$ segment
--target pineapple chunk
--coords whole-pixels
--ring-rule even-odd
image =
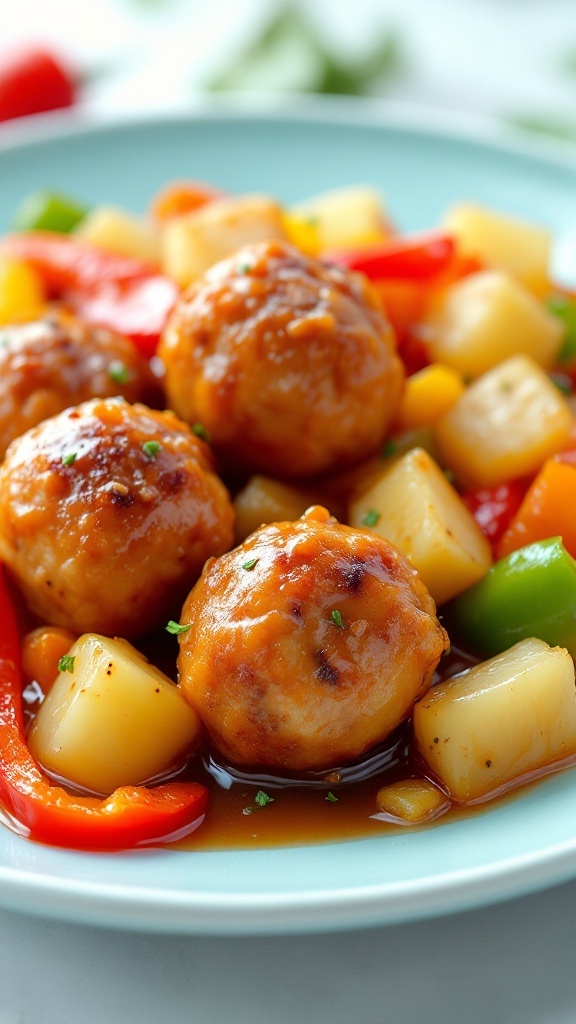
[[[398,411],[393,425],[395,430],[402,432],[414,431],[430,425],[451,408],[466,389],[460,374],[450,367],[437,362],[418,371],[407,378]]]
[[[385,239],[389,232],[380,194],[377,190],[366,186],[353,186],[346,188],[332,190],[290,207],[285,222],[289,239],[305,252],[311,255],[318,255],[320,251],[375,244]]]
[[[519,355],[507,360],[475,381],[453,407],[434,427],[442,458],[463,485],[468,487],[491,486],[507,480],[536,472],[547,458],[559,450],[568,436],[573,421],[571,412],[566,400],[544,372],[530,357]]]
[[[254,475],[236,496],[233,503],[236,517],[235,524],[236,543],[240,543],[263,524],[286,521],[294,521],[300,518],[309,506],[318,503],[311,493],[261,475]]]
[[[460,802],[472,801],[487,795],[528,773],[576,753],[576,701],[573,660],[564,648],[550,648],[544,641],[532,638],[520,642],[504,653],[432,688],[414,708],[414,732],[419,751],[452,798]]]
[[[441,604],[465,590],[484,576],[492,564],[490,547],[471,514],[434,460],[421,447],[410,451],[382,472],[378,480],[350,505],[350,522],[353,526],[364,529],[369,528],[389,541],[403,553],[418,571],[436,603]]]
[[[110,639],[94,634],[86,634],[79,638],[69,651],[68,668],[61,671],[41,706],[28,736],[31,753],[47,770],[75,784],[101,794],[109,794],[120,786],[141,783],[171,767],[199,740],[200,719],[176,686],[125,640]]]
[[[163,271],[183,287],[200,277],[210,266],[229,256],[245,245],[271,240],[282,240],[286,238],[281,207],[274,199],[261,195],[246,195],[237,197],[227,197],[215,200],[190,213],[170,219],[162,229],[161,242]]]
[[[75,236],[89,244],[122,255],[133,257],[155,265],[159,264],[160,254],[159,235],[154,225],[123,210],[108,206],[100,206],[91,211],[80,223],[74,232]]]
[[[508,272],[532,291],[541,295],[548,285],[552,243],[551,233],[537,225],[503,215],[495,211],[464,202],[452,208],[444,218],[443,225],[457,239],[460,251],[466,255],[478,256],[491,266]]]
[[[449,803],[447,797],[438,787],[428,780],[424,779],[408,779],[395,782],[383,787],[377,792],[377,803],[383,815],[411,824],[427,821],[436,816],[442,810],[448,807]]]
[[[452,367],[464,376],[477,377],[511,356],[522,353],[530,356],[543,367],[552,367],[562,345],[563,329],[559,318],[554,316],[522,285],[502,271],[487,271],[472,275],[454,283],[441,293],[428,312],[423,322],[427,346],[432,358]]]

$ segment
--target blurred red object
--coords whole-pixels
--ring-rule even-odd
[[[76,99],[76,83],[72,74],[55,55],[47,50],[37,47],[15,49],[12,53],[0,55],[0,121],[5,121],[24,116],[73,106]]]

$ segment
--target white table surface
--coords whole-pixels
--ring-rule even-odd
[[[273,1024],[471,1024],[573,1024],[576,1018],[576,882],[521,899],[469,913],[388,928],[328,935],[238,939],[168,936],[90,929],[0,911],[0,1024]]]

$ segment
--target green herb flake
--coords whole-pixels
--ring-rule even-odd
[[[61,657],[58,663],[58,672],[68,672],[73,673],[74,671],[75,656],[66,655]]]
[[[67,467],[71,467],[75,462],[77,458],[77,452],[72,452],[62,456],[62,464]]]
[[[127,368],[121,360],[113,360],[108,367],[108,377],[114,382],[121,385],[128,383],[129,375]]]
[[[446,468],[444,471],[444,475],[446,479],[449,483],[454,484],[456,478],[454,473],[450,468]]]
[[[381,514],[376,510],[372,508],[368,510],[368,511],[362,520],[363,524],[369,527],[372,527],[376,525],[381,517]]]
[[[248,571],[253,570],[259,560],[258,558],[254,558],[242,564],[242,569]]]
[[[240,262],[237,267],[237,272],[242,275],[246,275],[250,273],[252,269],[252,264],[248,262]]]
[[[566,375],[561,373],[554,373],[549,375],[551,381],[560,392],[565,395],[572,395],[572,380]]]
[[[169,620],[165,628],[166,631],[173,635],[180,635],[185,633],[189,631],[191,627],[191,623],[185,624],[180,624],[173,620]]]
[[[337,628],[344,629],[346,628],[340,611],[336,609],[331,612],[331,618],[332,622]]]
[[[393,440],[389,439],[383,444],[380,453],[380,457],[383,459],[389,458],[395,454],[397,450],[397,444]]]
[[[204,425],[199,422],[195,422],[191,427],[192,433],[203,440],[207,443],[210,443],[211,439],[210,433]]]
[[[162,450],[162,445],[157,441],[151,440],[143,443],[141,447],[143,452],[150,460],[155,461],[157,454]]]
[[[254,798],[255,803],[260,807],[264,807],[270,803],[274,802],[274,798],[269,796],[268,794],[261,790],[258,790]]]
[[[326,795],[325,800],[330,803],[334,803],[338,802],[338,797],[334,795],[330,790]]]

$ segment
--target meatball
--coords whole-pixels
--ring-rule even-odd
[[[133,638],[163,624],[180,606],[208,556],[225,552],[233,543],[233,514],[227,491],[213,471],[210,449],[171,413],[153,412],[142,405],[130,405],[120,398],[95,400],[53,416],[12,443],[0,471],[0,555],[11,571],[33,611],[42,621],[65,627],[77,633],[88,631]]]
[[[128,340],[105,329],[86,325],[64,310],[54,310],[51,314],[37,321],[0,328],[0,459],[11,441],[46,418],[91,398],[121,395],[131,402],[138,401],[154,404],[159,398],[160,390],[146,361]]]
[[[379,537],[338,524],[325,509],[314,507],[300,521],[262,527],[243,544],[220,559],[209,562],[184,605],[181,622],[190,628],[180,635],[179,680],[184,695],[200,715],[216,748],[233,764],[300,771],[333,768],[350,761],[380,742],[411,712],[414,701],[427,691],[439,658],[447,646],[447,635],[436,618],[434,602],[414,569],[396,549]]]
[[[375,450],[384,438],[397,409],[403,383],[403,367],[396,353],[394,338],[377,296],[365,278],[307,257],[291,246],[277,241],[244,247],[235,256],[213,266],[201,280],[192,285],[177,304],[166,327],[159,350],[166,369],[166,386],[169,403],[185,421],[200,421],[210,431],[215,449],[225,464],[284,478],[304,478],[358,461]]]

